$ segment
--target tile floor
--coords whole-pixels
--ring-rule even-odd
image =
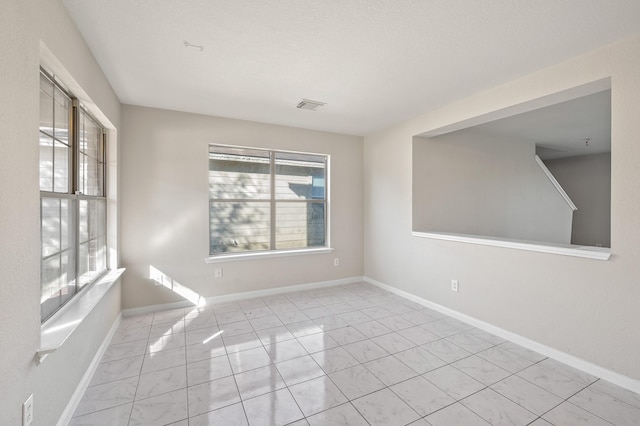
[[[203,307],[180,309],[124,318],[74,415],[70,425],[304,425],[413,425],[417,426],[512,425],[640,425],[640,396],[444,315],[370,285],[359,283]]]

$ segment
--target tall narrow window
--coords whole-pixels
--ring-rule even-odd
[[[106,201],[104,188],[105,174],[105,154],[104,131],[98,122],[77,106],[77,102],[67,93],[46,73],[40,72],[40,159],[39,163],[41,210],[41,320],[46,320],[84,286],[92,282],[106,270]]]
[[[273,151],[268,150],[209,145],[210,255],[226,253],[297,249],[327,247],[327,193],[326,188],[328,159],[327,155]]]

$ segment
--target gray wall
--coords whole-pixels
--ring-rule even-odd
[[[471,128],[432,138],[413,138],[413,231],[453,233],[568,244],[571,237],[572,210],[535,161],[535,143],[528,141],[520,141],[502,137],[485,135]]]
[[[34,393],[35,425],[55,424],[120,310],[120,289],[117,285],[105,297],[101,303],[58,352],[52,354],[38,367],[35,362],[35,354],[40,345],[40,242],[38,169],[39,71],[43,50],[48,50],[48,62],[58,61],[63,67],[56,70],[65,81],[72,79],[84,89],[85,100],[94,102],[117,130],[120,117],[120,104],[90,52],[60,2],[56,0],[7,0],[2,2],[0,17],[0,94],[0,192],[2,199],[0,210],[0,319],[0,424],[12,426],[21,424],[21,405],[30,394]]]
[[[127,270],[123,285],[124,307],[131,308],[185,300],[164,287],[154,287],[148,276],[152,266],[205,298],[249,291],[362,276],[362,214],[363,165],[362,138],[260,123],[125,105],[123,111],[122,215],[122,261]],[[209,254],[208,177],[208,143],[330,154],[329,198],[331,247],[336,251],[330,253],[231,261],[213,264],[204,263]],[[215,267],[223,267],[223,279],[214,279]],[[340,257],[340,267],[333,266],[333,257]]]
[[[637,73],[640,68],[640,38],[637,37],[600,49],[477,94],[366,136],[364,145],[365,191],[365,231],[364,235],[365,275],[374,279],[614,371],[640,380],[640,339],[635,338],[640,320],[638,275],[640,262],[640,219],[640,191],[636,188],[639,180],[640,136],[640,80]],[[412,149],[414,136],[505,109],[609,77],[612,89],[611,260],[605,261],[479,245],[412,237]],[[450,291],[450,279],[460,280],[460,293]]]
[[[571,243],[578,245],[582,245],[610,247],[611,243],[611,154],[592,155],[544,161],[546,165],[576,205],[578,209],[574,214]]]

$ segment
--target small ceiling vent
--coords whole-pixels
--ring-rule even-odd
[[[317,111],[326,105],[326,103],[312,100],[305,99],[301,99],[303,100],[299,102],[296,107],[299,109],[309,110],[313,111]]]

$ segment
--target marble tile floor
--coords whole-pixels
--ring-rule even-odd
[[[124,318],[112,339],[72,419],[70,425],[176,425],[252,425],[403,425],[426,426],[505,425],[560,426],[640,425],[640,395],[638,395],[364,282],[196,308],[186,308]]]

